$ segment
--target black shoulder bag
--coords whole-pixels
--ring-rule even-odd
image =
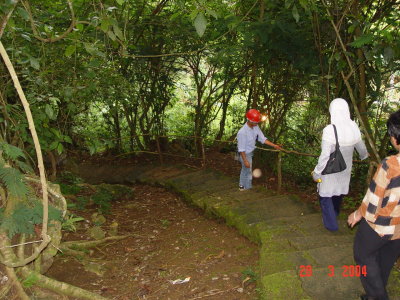
[[[336,126],[332,123],[334,130],[336,142],[336,146],[335,151],[331,153],[328,161],[326,165],[326,166],[322,172],[322,175],[324,175],[336,173],[340,172],[346,169],[347,167],[344,159],[339,149],[340,146],[338,140]]]

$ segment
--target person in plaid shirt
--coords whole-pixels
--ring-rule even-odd
[[[379,166],[371,182],[368,190],[359,208],[348,216],[348,224],[352,227],[361,220],[354,242],[354,258],[357,264],[361,267],[366,266],[366,275],[359,277],[366,293],[360,297],[364,300],[385,300],[389,299],[386,289],[386,287],[391,270],[400,255],[400,153],[386,157]],[[400,152],[400,110],[391,114],[387,122],[388,133],[392,144],[395,149]]]

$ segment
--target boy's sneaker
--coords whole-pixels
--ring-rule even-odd
[[[241,186],[239,186],[239,191],[244,191],[245,190],[244,186],[239,185]]]

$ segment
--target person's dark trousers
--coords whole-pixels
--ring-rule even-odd
[[[325,228],[326,228],[331,231],[337,231],[338,229],[338,225],[336,217],[338,216],[340,212],[340,208],[343,197],[343,195],[338,195],[340,196],[324,197],[320,197],[319,199],[322,212],[323,221]]]
[[[360,275],[361,282],[368,297],[379,300],[388,300],[389,298],[386,289],[387,282],[392,268],[400,255],[400,239],[396,240],[389,240],[381,238],[370,226],[364,218],[363,218],[360,223],[354,242],[354,257],[357,265],[361,267],[366,266],[366,276]]]

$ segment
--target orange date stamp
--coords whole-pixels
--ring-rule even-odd
[[[366,277],[367,275],[367,269],[365,265],[364,266],[356,265],[343,265],[339,271],[339,272],[335,272],[335,266],[331,265],[330,264],[327,268],[327,276],[332,277],[337,276],[337,273],[339,273],[338,277],[339,276],[346,277],[359,277],[363,276]],[[299,276],[302,277],[312,277],[313,275],[313,270],[312,265],[300,265],[299,268]]]

